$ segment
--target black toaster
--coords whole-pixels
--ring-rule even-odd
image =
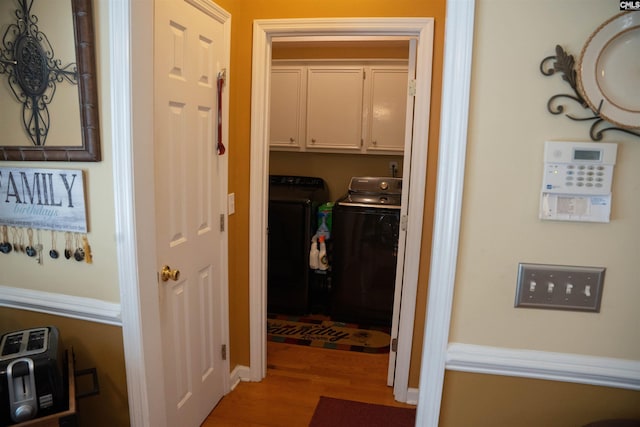
[[[0,426],[6,426],[66,410],[67,398],[63,378],[63,354],[59,339],[59,333],[57,327],[49,326],[16,331],[4,334],[0,340]]]

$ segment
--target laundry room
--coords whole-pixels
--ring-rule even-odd
[[[267,312],[271,316],[312,316],[345,322],[390,328],[392,323],[399,235],[406,128],[411,126],[412,97],[408,96],[410,43],[408,39],[361,41],[350,40],[320,41],[307,40],[274,42],[272,51],[270,121]]]

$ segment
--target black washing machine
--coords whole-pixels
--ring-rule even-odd
[[[317,228],[317,208],[328,200],[328,191],[322,178],[315,177],[269,175],[268,242],[267,309],[269,313],[301,315],[309,312],[309,291],[312,272],[309,267],[309,255],[311,239]]]
[[[402,182],[401,178],[353,177],[350,182],[348,194],[336,202],[333,209],[333,228],[332,232],[333,248],[332,271],[332,285],[330,297],[330,308],[332,320],[357,323],[369,325],[391,326],[392,319],[399,233]]]

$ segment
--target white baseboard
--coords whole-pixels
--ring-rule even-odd
[[[251,381],[250,376],[250,368],[246,366],[241,365],[237,365],[230,374],[230,390],[234,390],[237,385],[242,381]]]
[[[446,369],[467,372],[521,377],[578,383],[635,390],[640,390],[640,361],[622,359],[540,351],[511,349],[458,343],[450,343],[447,352]]]
[[[39,312],[117,326],[122,326],[121,307],[119,303],[113,303],[95,299],[60,294],[34,290],[10,287],[0,285],[0,306]]]
[[[407,393],[407,399],[405,403],[412,405],[417,405],[419,396],[419,389],[417,388],[408,388]]]

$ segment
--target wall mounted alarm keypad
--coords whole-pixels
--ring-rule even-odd
[[[543,179],[539,215],[541,219],[596,222],[609,222],[612,183],[614,166],[616,161],[617,144],[611,143],[546,141],[545,145]]]
[[[562,193],[598,195],[605,195],[611,192],[613,169],[615,164],[617,145],[612,143],[590,143],[556,142],[551,141],[545,143],[545,163],[543,191],[550,193]]]

